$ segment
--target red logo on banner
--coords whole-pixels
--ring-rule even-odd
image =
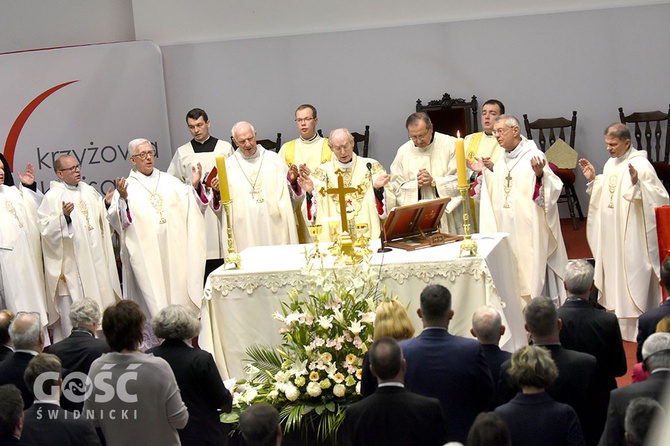
[[[78,81],[79,80],[73,80],[55,86],[43,92],[30,102],[21,112],[13,124],[8,134],[4,149],[4,155],[8,163],[11,170],[13,170],[13,160],[16,147],[20,133],[28,119],[35,109],[47,98],[54,93],[62,88]]]

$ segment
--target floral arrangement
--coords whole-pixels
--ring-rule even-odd
[[[373,325],[376,307],[386,295],[386,290],[377,291],[378,279],[368,263],[325,269],[322,264],[318,268],[310,261],[302,272],[307,278],[305,287],[301,290],[294,288],[288,293],[288,299],[273,317],[281,322],[282,342],[280,346],[266,346],[254,345],[247,349],[250,364],[246,366],[247,380],[239,382],[233,397],[233,412],[222,415],[222,422],[235,423],[246,406],[259,402],[267,402],[278,408],[285,431],[315,432],[321,441],[335,436],[344,419],[346,406],[360,399],[360,392],[363,357],[372,341]]]

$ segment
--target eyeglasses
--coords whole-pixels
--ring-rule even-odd
[[[315,119],[316,118],[310,117],[306,118],[299,118],[295,119],[295,122],[300,123],[298,124],[304,123],[308,123]]]
[[[506,133],[508,131],[512,129],[513,128],[509,127],[504,129],[500,128],[495,130],[492,132],[496,135],[502,135]]]
[[[77,165],[67,168],[60,169],[58,170],[62,172],[64,171],[75,172],[76,170],[80,170],[81,168],[80,164],[77,164]]]
[[[152,150],[148,151],[144,151],[134,155],[132,156],[142,160],[146,160],[148,156],[153,157],[155,157],[156,153]]]

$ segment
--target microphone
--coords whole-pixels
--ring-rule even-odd
[[[377,252],[382,253],[391,251],[391,248],[389,248],[384,246],[385,236],[385,231],[383,227],[382,226],[382,231],[380,231],[380,235],[381,245]],[[375,192],[374,190],[374,186],[372,178],[372,164],[371,162],[367,162],[366,166],[368,170],[370,179],[371,186],[373,189],[373,193]]]

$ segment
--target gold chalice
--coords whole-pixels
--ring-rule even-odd
[[[369,225],[366,223],[355,223],[356,240],[355,245],[358,249],[357,253],[364,256],[367,255],[372,254],[372,252],[369,248],[369,244],[370,240],[367,236]]]
[[[330,217],[327,221],[329,227],[331,239],[334,240],[332,244],[329,248],[330,253],[336,256],[339,251],[338,243],[339,233],[338,229],[340,224],[340,218]]]
[[[308,228],[309,233],[312,237],[314,242],[314,252],[310,256],[310,258],[321,258],[326,256],[326,254],[319,251],[319,237],[322,231],[322,225],[309,225]]]

